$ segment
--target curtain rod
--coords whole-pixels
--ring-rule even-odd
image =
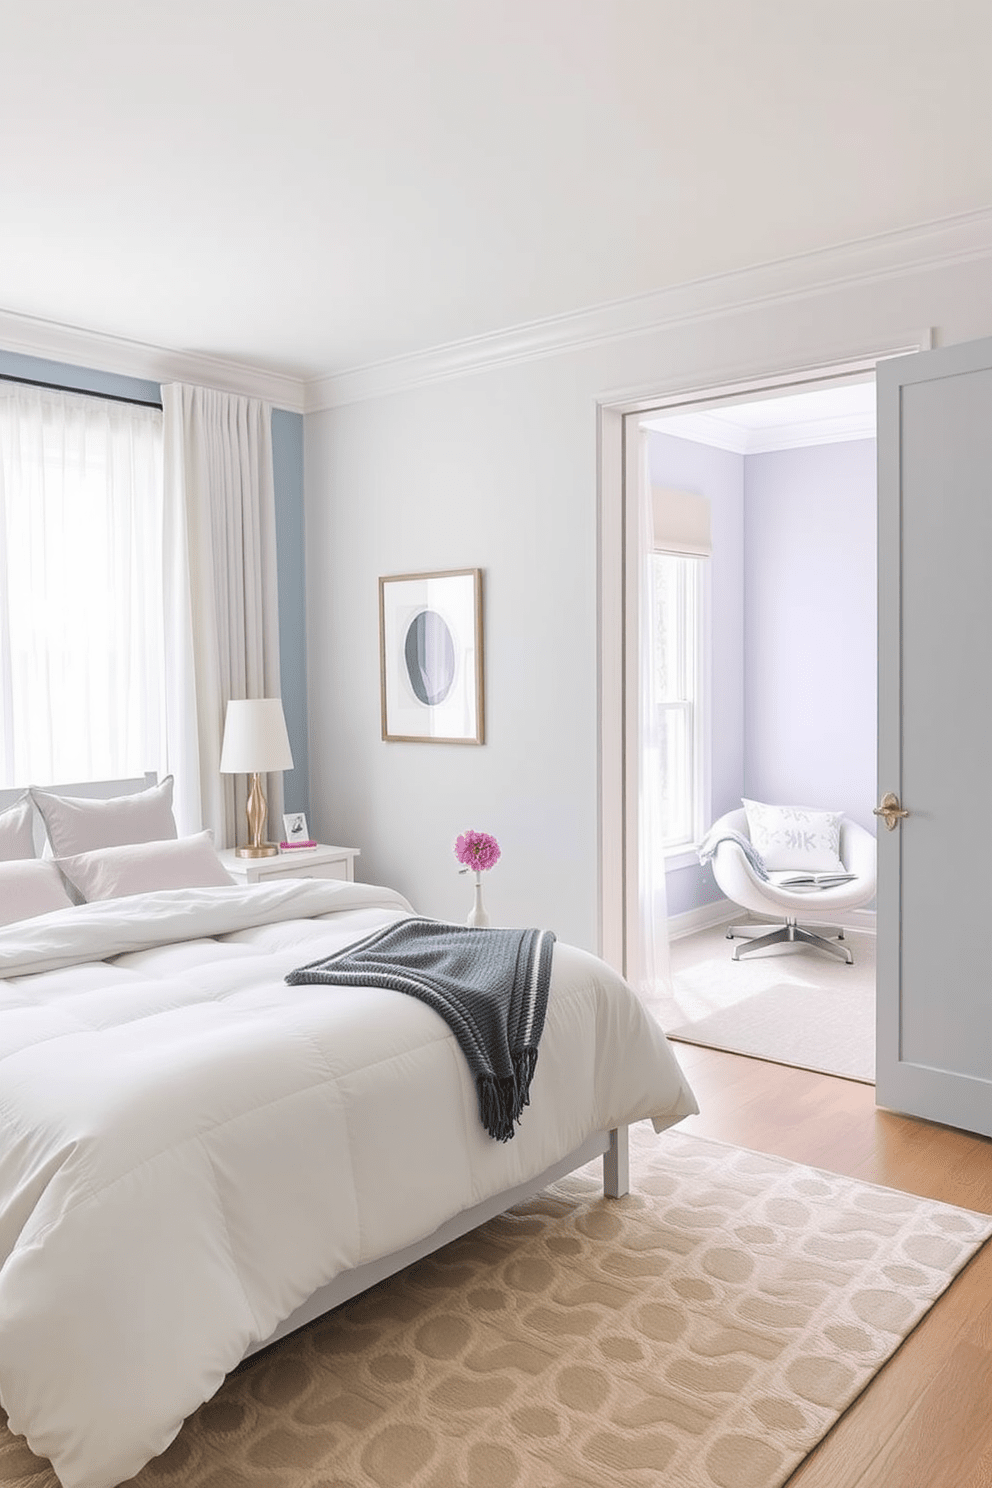
[[[39,387],[51,390],[64,391],[121,403],[162,409],[162,400],[144,399],[57,384],[16,375],[0,373],[0,380],[20,384]]]

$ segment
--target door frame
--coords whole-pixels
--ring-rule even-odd
[[[629,459],[629,429],[645,414],[719,406],[788,391],[828,386],[873,371],[882,359],[933,349],[933,331],[867,352],[861,350],[844,359],[811,362],[787,369],[760,372],[734,381],[707,383],[677,390],[646,388],[604,395],[596,400],[597,436],[597,555],[598,859],[599,955],[622,975],[627,974],[636,919],[636,893],[631,890],[640,848],[636,815],[638,752],[633,746],[637,712],[637,564],[629,548],[635,532],[636,496],[628,472],[637,462]]]

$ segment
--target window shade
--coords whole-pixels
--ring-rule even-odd
[[[653,535],[652,547],[654,551],[703,556],[711,555],[710,502],[707,497],[689,492],[667,488],[653,487],[652,493]]]

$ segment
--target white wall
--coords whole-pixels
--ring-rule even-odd
[[[459,876],[452,850],[457,833],[471,827],[496,834],[505,856],[486,881],[487,902],[495,919],[511,923],[550,922],[564,937],[587,942],[596,913],[596,553],[594,508],[595,423],[588,401],[557,385],[556,369],[547,364],[497,376],[350,408],[343,414],[309,420],[307,436],[310,691],[318,709],[311,735],[312,824],[323,839],[360,847],[359,876],[400,887],[423,912],[464,920],[471,903],[469,880]],[[377,580],[380,575],[469,566],[484,568],[486,744],[482,747],[381,742]]]
[[[755,799],[810,804],[843,811],[874,833],[876,793],[877,642],[875,440],[858,441],[747,456],[745,460],[745,778],[747,794]]]
[[[547,925],[563,938],[593,949],[598,944],[597,585],[597,400],[704,387],[833,361],[908,342],[932,325],[946,343],[992,334],[992,259],[984,256],[945,265],[835,276],[813,292],[754,295],[746,305],[543,356],[508,362],[306,416],[306,475],[311,813],[317,836],[361,848],[360,876],[398,885],[424,913],[463,920],[471,898],[450,851],[455,834],[468,826],[495,832],[505,857],[489,877],[489,899],[496,920]],[[475,565],[485,569],[488,741],[482,748],[380,742],[376,580],[380,574]]]

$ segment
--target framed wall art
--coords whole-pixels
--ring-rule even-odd
[[[484,736],[482,569],[387,576],[379,579],[382,739],[389,741],[483,744]]]

